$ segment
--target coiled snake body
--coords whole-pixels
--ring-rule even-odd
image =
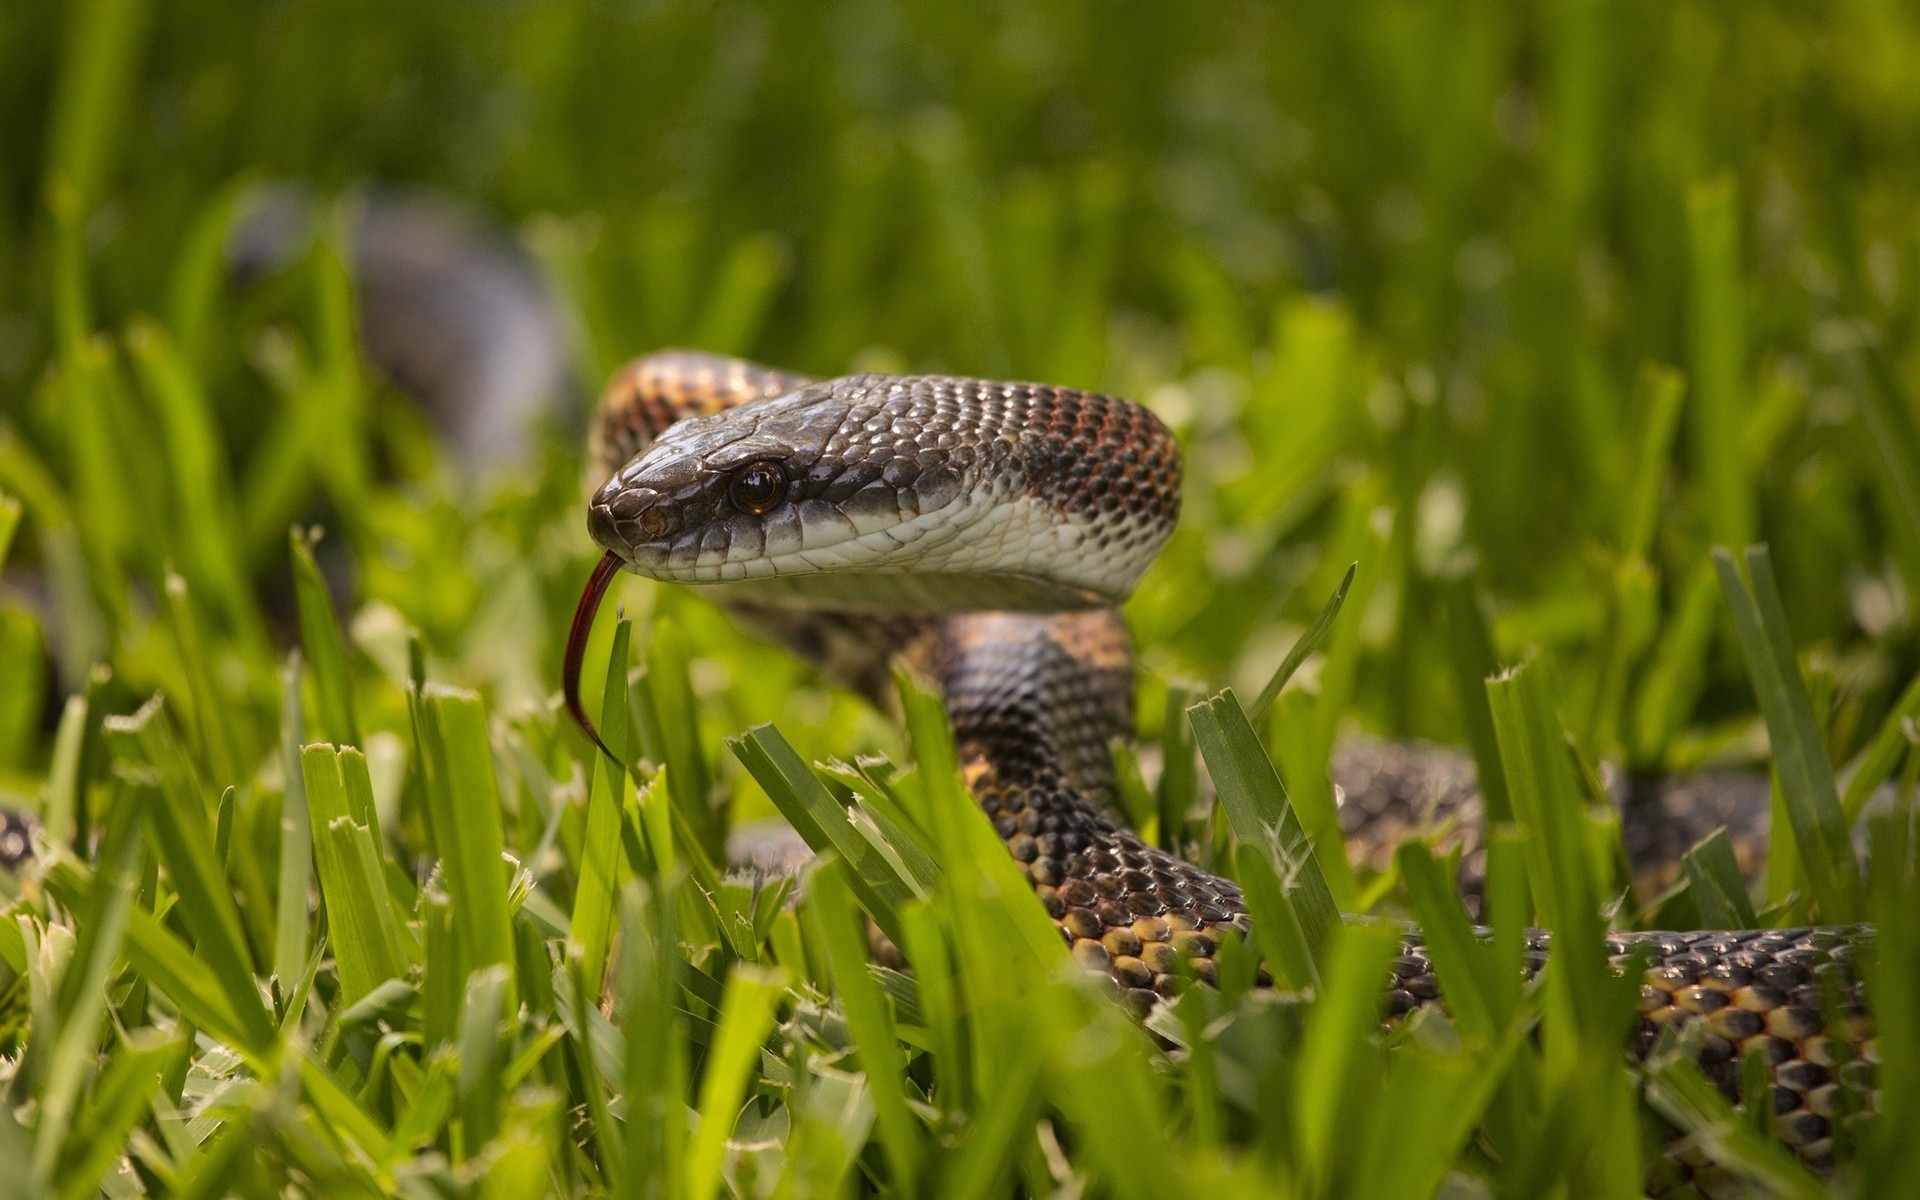
[[[878,702],[892,661],[903,658],[944,690],[966,780],[1082,965],[1109,975],[1139,1014],[1174,992],[1183,959],[1196,977],[1211,979],[1220,939],[1247,934],[1250,921],[1238,887],[1143,841],[1105,815],[1112,785],[1108,740],[1131,733],[1131,645],[1116,609],[1172,531],[1179,507],[1180,456],[1172,436],[1151,413],[1124,400],[1061,388],[944,377],[857,376],[821,381],[729,359],[675,350],[637,360],[616,377],[601,408],[593,455],[605,479],[590,503],[588,529],[607,554],[581,605],[585,620],[617,567],[700,590]],[[1769,1062],[1777,1131],[1811,1160],[1828,1153],[1835,1114],[1872,1107],[1876,1048],[1852,957],[1859,929],[1614,933],[1608,943],[1617,964],[1647,953],[1636,1048],[1644,1053],[1662,1025],[1701,1023],[1700,1063],[1734,1097],[1741,1058],[1756,1050]],[[1441,1000],[1437,982],[1417,933],[1398,957],[1388,1007],[1396,1013]],[[569,653],[569,704],[585,726],[577,701],[577,644]],[[1529,972],[1545,961],[1545,935],[1529,934]]]

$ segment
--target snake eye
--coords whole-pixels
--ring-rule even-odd
[[[782,471],[775,465],[763,462],[749,464],[739,469],[729,482],[728,495],[733,504],[742,511],[754,515],[763,515],[783,499],[786,489],[786,480]]]

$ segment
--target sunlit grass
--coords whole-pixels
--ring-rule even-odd
[[[1920,898],[1911,810],[1869,803],[1884,782],[1912,791],[1920,496],[1914,439],[1916,27],[1899,5],[1789,6],[1236,8],[900,5],[889,15],[829,6],[218,6],[109,1],[24,7],[1,37],[0,410],[0,801],[41,818],[40,862],[0,890],[0,1197],[176,1196],[1001,1194],[1628,1195],[1669,1180],[1674,1131],[1707,1178],[1772,1194],[1890,1194],[1920,1172]],[[1154,405],[1187,448],[1186,519],[1127,611],[1140,645],[1140,749],[1120,752],[1124,806],[1146,835],[1242,882],[1257,943],[1221,949],[1217,978],[1139,1025],[1076,967],[957,778],[938,700],[906,685],[898,726],[691,599],[631,581],[591,640],[592,708],[629,771],[589,752],[554,700],[565,621],[587,569],[578,442],[564,419],[507,479],[463,479],[420,415],[365,368],[341,223],[257,287],[229,281],[222,252],[233,198],[254,171],[336,187],[379,176],[455,189],[515,222],[571,309],[585,390],[631,353],[679,342],[813,370],[936,368],[1108,388]],[[1737,1114],[1675,1045],[1635,1067],[1621,1053],[1635,998],[1602,956],[1603,905],[1618,922],[1877,921],[1865,972],[1879,1030],[1879,1118],[1842,1126],[1833,1180],[1812,1176],[1772,1137],[1760,1089]],[[1473,935],[1444,852],[1415,838],[1383,881],[1347,865],[1324,776],[1334,742],[1357,727],[1469,745],[1488,789],[1487,940]],[[1750,891],[1723,840],[1694,848],[1676,893],[1622,906],[1618,824],[1589,802],[1589,769],[1680,770],[1708,760],[1770,761],[1780,782],[1766,878]],[[724,874],[727,830],[778,814],[823,853],[802,893]],[[1380,1030],[1379,988],[1403,919],[1418,919],[1452,1008]],[[1537,923],[1559,939],[1543,983],[1520,985],[1521,930]],[[1258,952],[1283,987],[1252,988]]]

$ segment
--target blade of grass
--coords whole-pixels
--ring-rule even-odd
[[[1910,918],[1920,910],[1920,845],[1911,791],[1903,791],[1903,797],[1888,810],[1869,817],[1870,869],[1868,875],[1870,914],[1876,921],[1876,952],[1865,959],[1862,969],[1872,1007],[1882,1064],[1920,1062],[1920,924]],[[1865,1159],[1869,1177],[1893,1180],[1914,1178],[1913,1171],[1920,1166],[1920,1143],[1910,1134],[1920,1116],[1920,1072],[1893,1068],[1880,1077],[1880,1127],[1870,1133]]]
[[[1157,791],[1159,814],[1159,846],[1177,853],[1185,835],[1187,822],[1198,804],[1198,777],[1191,727],[1185,715],[1188,709],[1202,698],[1199,689],[1169,681],[1161,737],[1162,769]]]
[[[1731,179],[1724,177],[1693,186],[1688,196],[1690,374],[1693,386],[1691,442],[1709,535],[1716,544],[1743,545],[1752,538],[1754,527],[1754,504],[1743,461],[1743,415],[1747,406],[1745,324],[1739,240],[1740,214]]]
[[[111,970],[120,953],[133,903],[134,885],[133,868],[139,854],[139,840],[122,832],[116,841],[117,862],[95,877],[86,925],[75,953],[80,972],[63,1007],[57,1035],[47,1062],[45,1082],[38,1100],[38,1120],[30,1171],[43,1189],[59,1185],[54,1172],[63,1152],[70,1154],[82,1147],[67,1142],[84,1083],[93,1065],[93,1053],[109,1003],[108,986]]]
[[[920,1127],[903,1097],[907,1065],[899,1046],[892,1019],[877,984],[869,974],[864,930],[854,909],[845,867],[832,857],[822,859],[807,877],[807,904],[815,940],[825,946],[833,975],[834,985],[863,1064],[893,1187],[904,1195],[917,1193],[922,1155]]]
[[[304,737],[301,704],[301,660],[298,648],[290,650],[281,674],[282,713],[279,752],[283,783],[280,825],[280,845],[273,972],[283,989],[299,977],[308,955],[309,899],[312,877],[312,834],[300,755]]]
[[[327,587],[314,558],[311,539],[296,532],[290,534],[289,542],[302,644],[314,677],[316,693],[319,701],[318,722],[326,740],[336,745],[360,745],[360,740],[344,646]]]
[[[1801,676],[1768,553],[1763,546],[1747,550],[1745,578],[1729,550],[1716,548],[1714,561],[1768,731],[1775,767],[1792,831],[1810,887],[1826,921],[1843,923],[1857,919],[1860,910],[1859,877],[1826,750]]]
[[[1492,976],[1499,969],[1492,948],[1473,933],[1454,887],[1444,878],[1427,844],[1414,839],[1401,844],[1396,855],[1408,895],[1421,924],[1422,937],[1451,1012],[1463,1035],[1482,1039],[1489,1045],[1497,1042],[1513,1016]]]
[[[271,1042],[272,1028],[262,1008],[262,1018],[257,1024],[238,1015],[216,976],[209,972],[188,947],[149,912],[136,906],[129,916],[126,937],[126,954],[135,971],[155,989],[165,995],[191,1024],[207,1032],[245,1056],[261,1059]],[[48,890],[64,907],[81,907],[94,884],[94,873],[70,858],[54,863],[46,877]]]
[[[1500,669],[1474,576],[1463,575],[1442,583],[1442,596],[1446,619],[1448,660],[1452,684],[1475,763],[1482,800],[1483,831],[1513,819],[1511,801],[1507,793],[1485,682]]]
[[[1704,561],[1690,573],[1680,594],[1677,614],[1669,620],[1650,654],[1648,667],[1633,708],[1632,755],[1637,764],[1659,764],[1668,746],[1692,714],[1702,690],[1720,608],[1714,568]]]
[[[412,702],[434,844],[439,851],[463,963],[472,971],[493,963],[513,967],[514,945],[507,895],[507,876],[499,794],[485,712],[478,696],[455,689],[431,686],[413,694]]]
[[[1676,1125],[1712,1161],[1773,1196],[1815,1198],[1827,1192],[1778,1141],[1759,1135],[1737,1116],[1717,1087],[1705,1077],[1690,1055],[1668,1051],[1651,1058],[1646,1073],[1646,1101]]]
[[[177,535],[185,573],[252,650],[266,645],[265,631],[244,576],[244,557],[226,451],[202,387],[161,326],[145,318],[130,325],[125,344],[158,421],[178,523]]]
[[[1840,799],[1841,809],[1847,828],[1853,828],[1875,791],[1892,776],[1909,747],[1905,732],[1905,722],[1920,715],[1920,678],[1916,678],[1907,687],[1892,707],[1866,748],[1855,760]]]
[[[1683,866],[1704,927],[1722,929],[1750,929],[1759,927],[1759,923],[1726,828],[1722,825],[1689,850],[1683,858]]]
[[[144,0],[109,0],[70,9],[47,140],[44,187],[69,190],[81,217],[87,216],[102,197],[116,139],[129,122],[123,110],[137,76],[141,50],[149,27],[150,5]]]
[[[1355,562],[1348,567],[1340,582],[1313,622],[1294,644],[1248,711],[1249,721],[1258,726],[1283,688],[1304,661],[1319,645],[1330,630],[1343,604],[1354,579],[1359,564]]]
[[[1242,888],[1252,922],[1252,933],[1261,956],[1282,985],[1298,992],[1319,984],[1318,964],[1298,911],[1287,894],[1267,854],[1256,846],[1244,843],[1236,849],[1236,877]]]
[[[303,748],[301,762],[322,901],[328,920],[344,1002],[350,1005],[364,998],[385,981],[404,977],[418,954],[394,910],[383,876],[373,832],[357,818],[354,809],[371,804],[365,759],[357,750],[318,745]]]
[[[168,614],[186,677],[186,694],[191,703],[192,726],[200,759],[217,785],[228,786],[240,780],[241,743],[239,733],[228,724],[230,708],[216,690],[204,637],[186,581],[180,575],[169,573],[164,583]]]
[[[912,886],[873,844],[869,842],[851,825],[837,800],[773,726],[763,724],[726,743],[810,847],[820,854],[831,850],[851,867],[849,881],[862,905],[888,936],[898,940],[898,907],[917,896]]]
[[[1299,921],[1308,948],[1318,965],[1331,932],[1340,922],[1338,909],[1317,861],[1315,846],[1310,842],[1278,776],[1230,688],[1187,710],[1196,740],[1232,828],[1243,844],[1259,848],[1268,858]]]
[[[1345,1194],[1356,1198],[1436,1195],[1495,1094],[1524,1035],[1516,1028],[1484,1054],[1444,1056],[1410,1048],[1388,1056],[1376,1103],[1368,1109],[1365,1124],[1368,1146],[1355,1155],[1357,1171]]]
[[[1295,1141],[1297,1160],[1305,1177],[1326,1187],[1338,1178],[1345,1132],[1355,1127],[1377,1080],[1378,1056],[1372,1045],[1384,996],[1384,984],[1400,940],[1397,932],[1381,925],[1362,923],[1343,927],[1326,947],[1325,987],[1309,1013],[1294,1080]]]
[[[261,999],[234,894],[214,850],[207,806],[202,788],[168,726],[163,705],[157,696],[131,717],[111,717],[105,723],[106,737],[116,759],[137,769],[149,767],[158,784],[137,786],[160,859],[179,897],[180,912],[196,936],[196,952],[227,997],[232,1012],[243,1022],[249,1044],[264,1045],[271,1041],[273,1025]]]
[[[712,778],[700,737],[697,706],[691,684],[683,637],[669,617],[657,618],[648,647],[644,685],[635,691],[634,703],[641,708],[639,725],[648,738],[641,748],[647,756],[666,767],[667,787],[683,823],[709,861],[724,862],[724,833],[711,802]]]
[[[4,567],[14,538],[20,523],[22,508],[20,501],[0,491],[0,567]]]
[[[468,980],[459,1033],[459,1069],[456,1079],[456,1106],[459,1116],[461,1136],[456,1142],[456,1158],[479,1155],[497,1129],[502,1092],[501,1071],[504,1050],[501,1037],[502,1012],[513,981],[505,964],[494,963],[475,970]],[[463,1145],[465,1155],[458,1154]]]
[[[617,1082],[625,1048],[604,1068],[595,1058],[591,1032],[594,1017],[606,1023],[597,1010],[589,1012],[587,997],[600,995],[600,987],[588,984],[581,956],[576,952],[569,954],[565,967],[571,986],[567,1027],[578,1076],[586,1093],[585,1109],[594,1131],[594,1144],[601,1170],[611,1193],[618,1195],[628,1190],[625,1146],[621,1139],[611,1136],[615,1127],[608,1104],[607,1083],[609,1074]]]
[[[699,1123],[686,1156],[686,1200],[710,1200],[720,1190],[722,1159],[764,1041],[773,1024],[773,1006],[784,985],[778,972],[743,966],[729,974],[715,1038],[707,1056],[697,1104]]]
[[[677,1004],[672,965],[678,960],[676,915],[670,882],[657,892],[638,879],[624,891],[621,904],[622,954],[620,977],[626,1049],[623,1084],[626,1106],[625,1136],[628,1190],[622,1200],[684,1196],[686,1180],[688,1036]]]
[[[1587,853],[1580,801],[1559,724],[1538,667],[1529,665],[1511,670],[1486,684],[1508,786],[1518,823],[1526,838],[1524,855],[1535,901],[1544,924],[1555,934],[1557,974],[1563,980],[1583,1028],[1594,1030],[1601,996],[1610,979],[1600,945],[1603,926]]]
[[[1651,551],[1659,520],[1662,494],[1675,435],[1684,406],[1687,378],[1680,372],[1663,364],[1646,363],[1640,371],[1639,389],[1645,396],[1645,424],[1636,453],[1626,501],[1620,511],[1619,552],[1623,560],[1645,559]]]
[[[621,885],[620,870],[624,862],[620,853],[621,808],[628,778],[626,769],[601,753],[593,753],[584,842],[568,936],[580,948],[581,968],[589,993],[597,996],[604,982],[616,900]],[[632,622],[623,616],[616,625],[603,694],[600,728],[609,748],[624,764],[628,750],[628,657]]]
[[[181,1049],[179,1039],[151,1029],[128,1035],[116,1044],[93,1089],[87,1107],[75,1123],[57,1171],[56,1197],[60,1200],[85,1200],[98,1194],[102,1178],[122,1158],[131,1130],[151,1108],[153,1090],[163,1065]]]

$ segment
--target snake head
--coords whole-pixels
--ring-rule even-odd
[[[1050,609],[1096,607],[1123,600],[1170,530],[1178,505],[1178,450],[1152,416],[1123,401],[1060,389],[935,377],[856,376],[826,382],[675,425],[612,477],[590,502],[589,532],[635,573],[755,604],[863,610]],[[1136,425],[1160,439],[1145,445],[1125,441]]]

